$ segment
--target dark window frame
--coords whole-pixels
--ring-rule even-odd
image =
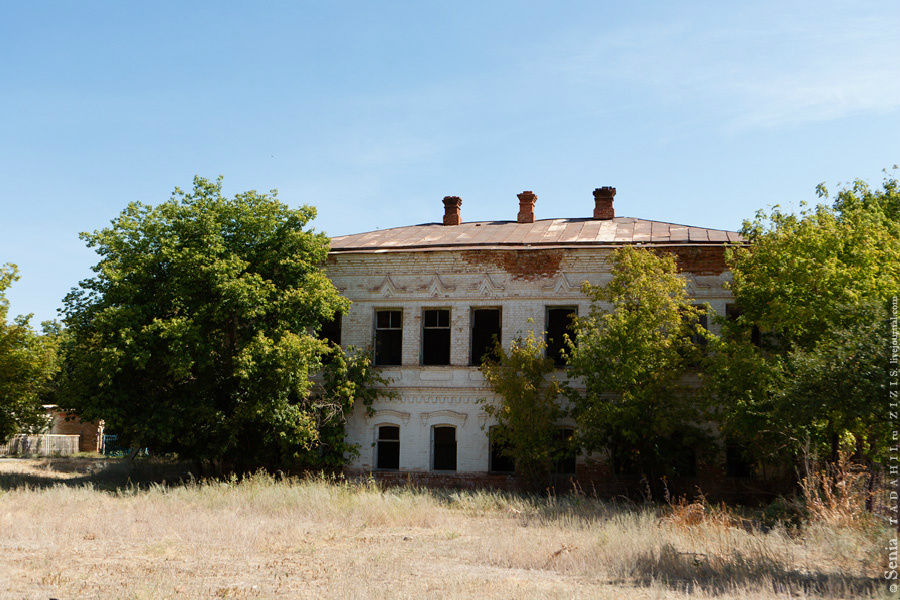
[[[387,308],[374,308],[373,333],[373,346],[374,358],[373,362],[375,366],[398,366],[402,365],[403,352],[402,348],[403,344],[403,309],[399,308],[387,307]],[[396,359],[386,363],[381,357],[378,351],[379,345],[379,331],[398,332],[399,340]],[[384,312],[391,313],[399,313],[399,325],[394,327],[393,318],[389,318],[389,327],[379,327],[379,314]]]
[[[489,453],[489,472],[500,474],[511,474],[515,473],[515,468],[514,459],[510,456],[505,456],[500,453],[500,445],[495,439],[495,433],[499,426],[495,425],[490,427],[488,431]],[[507,468],[498,468],[495,462],[500,462],[502,467],[509,467]],[[508,465],[501,464],[508,461]]]
[[[433,307],[422,307],[421,312],[420,345],[420,365],[425,366],[450,366],[452,357],[452,308],[443,306]],[[435,336],[439,333],[446,332],[446,361],[425,361],[430,351],[426,351],[426,340],[428,332],[434,332]],[[447,312],[447,325],[427,325],[426,313],[430,311],[439,312]],[[445,349],[441,348],[438,350],[442,351]]]
[[[558,457],[554,464],[554,475],[575,475],[577,472],[577,452],[573,449],[567,447],[567,453]],[[575,434],[575,427],[567,425],[562,425],[557,427],[554,435],[562,448],[564,442],[571,445],[571,441]],[[571,470],[564,469],[571,461]],[[569,435],[565,434],[569,431]]]
[[[576,318],[579,316],[579,307],[576,305],[562,304],[564,305],[545,305],[545,341],[546,345],[545,352],[546,357],[553,359],[554,364],[557,368],[561,368],[565,367],[565,362],[561,357],[560,351],[565,349],[564,338],[556,339],[551,337],[550,323],[551,317],[550,315],[551,311],[567,311],[573,313]],[[573,326],[573,320],[570,316],[569,322],[562,334],[569,334],[573,341],[575,340],[575,332]]]
[[[735,440],[726,438],[724,444],[725,472],[725,476],[733,478],[752,478],[755,474],[755,466],[753,461],[748,456],[742,445]]]
[[[481,358],[488,352],[482,352],[480,356],[476,356],[475,315],[476,311],[496,311],[498,314],[498,327],[496,335],[496,341],[502,345],[503,310],[501,306],[472,306],[470,310],[469,335],[469,366],[481,366]]]
[[[394,423],[382,423],[375,426],[375,469],[385,471],[394,471],[399,470],[400,458],[400,437],[401,427]],[[386,445],[396,446],[395,452],[396,454],[396,466],[382,466],[382,448]],[[395,428],[397,436],[396,439],[383,437],[382,429]]]
[[[333,318],[320,324],[317,334],[318,338],[335,344],[340,346],[342,342],[343,318],[343,312],[339,310],[334,313]]]
[[[454,472],[458,471],[458,460],[459,440],[457,435],[458,431],[458,427],[450,424],[437,424],[430,427],[431,437],[431,470],[442,472]],[[453,431],[453,468],[438,468],[437,429],[448,429]]]
[[[726,319],[729,321],[734,321],[740,317],[743,312],[737,303],[726,303],[725,310]],[[750,335],[751,344],[757,347],[762,347],[762,334],[760,328],[756,325],[752,325]]]
[[[699,309],[701,313],[698,317],[696,324],[697,324],[708,332],[710,331],[710,314],[711,310],[707,303],[695,303],[691,305],[694,308]],[[692,343],[695,345],[704,345],[709,341],[699,333],[693,333],[690,338]]]
[[[700,453],[696,442],[689,442],[685,440],[685,435],[680,432],[676,432],[669,437],[667,441],[670,445],[668,465],[673,477],[689,479],[698,477]]]

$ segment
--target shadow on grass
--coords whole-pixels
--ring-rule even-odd
[[[729,557],[708,557],[701,554],[679,552],[667,543],[656,552],[648,552],[638,556],[632,575],[643,585],[663,585],[685,592],[702,591],[711,594],[733,592],[737,589],[757,588],[770,590],[778,594],[801,594],[833,598],[853,598],[872,597],[884,591],[885,581],[879,578],[845,576],[831,573],[807,572],[786,569],[774,558],[762,556],[748,556],[740,552],[735,552]]]
[[[179,485],[193,480],[190,462],[150,458],[137,460],[97,458],[67,458],[21,459],[9,458],[0,460],[0,490],[8,491],[25,488],[36,489],[58,486],[77,487],[89,485],[96,489],[110,491],[131,487],[144,487],[154,484]],[[3,463],[10,466],[9,470],[3,468]]]

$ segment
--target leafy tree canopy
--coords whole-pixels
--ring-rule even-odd
[[[488,400],[484,401],[485,412],[497,419],[497,426],[492,432],[492,441],[501,445],[515,464],[516,472],[532,490],[537,490],[548,484],[555,462],[563,453],[573,449],[561,447],[565,442],[556,435],[559,419],[565,415],[560,405],[561,384],[551,376],[555,368],[553,359],[545,356],[545,344],[531,332],[527,337],[514,340],[508,349],[498,348],[498,360],[486,359],[480,368],[493,392],[499,396],[499,402]]]
[[[759,211],[753,221],[745,221],[741,232],[750,245],[731,250],[728,258],[733,275],[732,290],[742,312],[740,324],[757,326],[778,336],[786,349],[796,347],[811,349],[827,331],[847,328],[853,323],[869,319],[869,309],[863,305],[883,304],[900,290],[900,190],[896,179],[887,178],[881,190],[873,190],[864,182],[858,181],[840,190],[833,205],[819,204],[812,208],[804,205],[799,214],[787,213],[776,207],[770,212]],[[821,184],[817,189],[820,198],[828,198],[828,190]]]
[[[667,254],[660,255],[648,250],[626,247],[612,253],[612,278],[606,286],[596,287],[585,284],[584,291],[592,300],[589,314],[576,320],[577,344],[570,344],[568,363],[569,374],[580,379],[586,389],[570,388],[567,395],[572,398],[582,440],[588,449],[628,452],[628,458],[619,455],[619,460],[649,475],[663,474],[672,461],[673,452],[704,437],[696,424],[700,416],[683,379],[698,359],[705,330],[698,325],[702,308],[693,305],[685,289],[686,280],[678,274],[674,257]]]
[[[19,316],[8,322],[9,305],[5,293],[11,284],[19,278],[17,265],[7,264],[0,267],[0,443],[14,433],[39,429],[46,424],[41,406],[43,397],[48,393],[50,380],[58,368],[57,356],[58,332],[53,323],[45,323],[45,331],[43,335],[34,331],[30,325],[30,315]]]
[[[308,463],[322,440],[323,421],[341,414],[353,397],[335,387],[319,392],[309,374],[319,370],[330,347],[314,335],[318,327],[348,306],[322,271],[330,240],[307,227],[316,211],[307,205],[293,210],[278,200],[277,193],[244,192],[229,198],[222,195],[222,182],[196,177],[191,192],[176,189],[170,200],[154,207],[132,202],[107,228],[80,235],[101,256],[92,277],[81,282],[64,300],[65,321],[72,334],[66,346],[65,394],[84,419],[101,419],[128,444],[234,466],[276,465]]]
[[[821,204],[792,215],[776,208],[744,223],[743,232],[750,245],[733,250],[728,258],[734,277],[732,289],[741,314],[735,321],[723,323],[723,338],[714,346],[707,385],[721,411],[722,425],[741,438],[760,455],[792,454],[808,446],[835,459],[840,448],[848,444],[858,455],[872,459],[882,456],[887,445],[889,304],[900,292],[900,188],[896,179],[887,177],[881,189],[873,189],[860,180],[840,190],[832,206]],[[753,340],[749,333],[754,327],[764,332],[761,341]],[[828,190],[822,184],[817,189],[820,199],[829,198]]]

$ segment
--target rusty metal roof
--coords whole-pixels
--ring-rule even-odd
[[[488,221],[463,223],[447,227],[439,223],[430,223],[379,230],[363,233],[334,237],[331,241],[331,252],[378,252],[408,250],[428,250],[474,248],[555,247],[618,246],[631,244],[652,245],[705,245],[744,242],[742,237],[738,232],[697,227],[626,217],[617,217],[607,220],[585,218],[536,220],[532,223],[519,223],[515,221]]]

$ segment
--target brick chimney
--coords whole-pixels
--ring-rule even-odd
[[[593,219],[606,220],[613,219],[615,215],[613,205],[613,200],[616,194],[616,188],[612,187],[604,186],[593,191],[593,195],[595,200],[595,206],[593,214]]]
[[[447,196],[443,198],[443,201],[445,212],[443,219],[443,225],[447,226],[458,225],[461,223],[461,199],[456,196]]]
[[[531,191],[524,191],[517,195],[520,204],[518,216],[518,223],[533,223],[535,219],[534,208],[537,198],[537,196]]]

